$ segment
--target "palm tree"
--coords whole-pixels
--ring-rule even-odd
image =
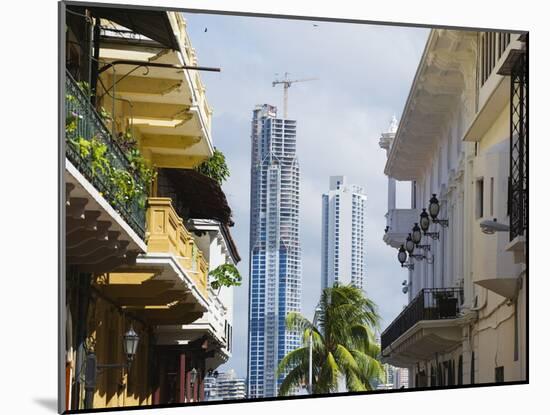
[[[355,287],[336,284],[323,290],[316,313],[317,326],[299,313],[290,313],[286,319],[287,330],[302,332],[302,346],[287,354],[281,361],[278,367],[278,376],[284,375],[280,388],[280,395],[287,395],[296,387],[304,383],[308,376],[309,368],[309,344],[310,334],[312,339],[313,387],[312,393],[317,394],[337,392],[339,379],[345,379],[345,384],[348,391],[367,391],[373,389],[373,380],[384,380],[384,371],[378,359],[380,348],[374,339],[374,330],[378,328],[380,318],[376,310],[376,305],[364,295],[361,289]]]

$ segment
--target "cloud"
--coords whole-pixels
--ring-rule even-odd
[[[233,211],[235,225],[232,232],[242,257],[239,268],[245,280],[243,285],[235,290],[234,339],[233,356],[225,366],[234,368],[241,377],[246,375],[247,334],[250,153],[250,131],[252,111],[256,104],[269,103],[277,105],[282,114],[282,87],[272,87],[271,82],[287,70],[291,79],[315,77],[319,80],[293,84],[289,90],[289,116],[298,120],[297,149],[301,171],[301,200],[300,213],[302,254],[302,307],[305,314],[311,317],[320,293],[321,194],[327,191],[329,175],[347,175],[350,182],[365,186],[367,194],[367,263],[366,290],[376,303],[386,325],[399,313],[407,299],[401,292],[401,281],[406,278],[406,271],[398,266],[396,251],[382,242],[387,206],[387,178],[383,175],[386,153],[377,145],[380,133],[386,130],[393,114],[399,115],[403,107],[428,34],[426,29],[322,22],[315,29],[311,22],[274,19],[194,14],[186,14],[190,37],[201,65],[222,67],[221,73],[200,73],[207,89],[207,97],[214,110],[213,127],[214,144],[225,153],[232,175],[224,187]]]

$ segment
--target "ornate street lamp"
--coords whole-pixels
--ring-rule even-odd
[[[439,224],[443,227],[447,227],[448,225],[448,219],[438,219],[437,217],[440,211],[440,205],[439,201],[436,196],[436,194],[432,194],[432,196],[429,202],[429,207],[428,209],[433,223],[435,223]]]
[[[418,223],[415,223],[412,229],[411,238],[414,244],[419,244],[421,240],[422,236],[421,231],[418,225]]]
[[[425,208],[424,209],[423,207],[422,212],[420,215],[420,227],[424,233],[428,231],[430,223],[429,217],[427,212]]]
[[[430,224],[430,220],[425,208],[424,207],[420,215],[420,227],[422,230],[425,236],[429,236],[433,239],[439,239],[439,232],[428,232],[428,231]],[[413,233],[414,235],[415,228],[413,228]],[[418,227],[416,223],[414,227]]]
[[[419,260],[427,259],[426,255],[418,254],[414,254],[415,247],[418,248],[426,250],[430,250],[430,246],[428,245],[418,245],[413,242],[412,238],[410,233],[406,239],[406,240],[404,245],[405,249],[408,253],[409,257],[414,259]]]
[[[124,369],[129,370],[132,362],[136,354],[139,341],[139,336],[135,331],[131,325],[130,328],[123,336],[123,346],[126,357],[126,362],[122,363],[98,363],[95,352],[89,352],[86,356],[86,384],[85,386],[86,394],[84,407],[88,409],[92,407],[91,400],[96,387],[98,373],[100,373],[104,370],[109,369]]]
[[[414,264],[410,263],[405,264],[405,263],[407,259],[407,252],[404,247],[404,245],[401,245],[398,251],[398,260],[401,264],[402,267],[405,267],[409,269],[414,269]]]
[[[123,337],[123,345],[125,353],[127,357],[128,365],[129,367],[136,353],[139,342],[139,336],[134,330],[132,326],[128,330]]]
[[[415,244],[412,240],[411,234],[409,233],[406,239],[404,246],[409,255],[412,254],[415,248]]]
[[[192,388],[195,384],[197,380],[198,370],[197,372],[196,368],[193,368],[190,372],[190,384]]]

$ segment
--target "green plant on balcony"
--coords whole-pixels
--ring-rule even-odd
[[[229,168],[228,168],[224,154],[222,152],[215,148],[213,154],[210,158],[199,165],[195,170],[212,179],[216,181],[220,186],[229,178],[230,174]]]
[[[133,150],[137,150],[137,142],[134,137],[130,129],[128,129],[124,132],[119,132],[116,138],[116,140],[120,148],[126,153],[127,153]]]
[[[125,133],[118,134],[117,141],[129,162],[129,169],[117,168],[112,165],[108,155],[109,149],[106,143],[96,135],[88,139],[78,134],[80,121],[84,117],[75,111],[71,111],[67,116],[65,130],[68,143],[81,158],[90,162],[92,177],[100,173],[110,184],[111,189],[106,196],[118,205],[124,205],[136,202],[140,209],[145,208],[149,187],[155,177],[155,172],[147,164],[137,147],[137,143],[128,129]],[[103,120],[112,120],[111,115],[101,107],[100,115]],[[74,103],[78,100],[74,95],[66,94],[67,103]],[[85,94],[87,90],[86,83],[78,83]]]
[[[210,284],[213,290],[220,290],[223,286],[227,287],[236,286],[241,286],[242,278],[237,268],[232,264],[223,264],[212,270],[209,275],[211,276]]]

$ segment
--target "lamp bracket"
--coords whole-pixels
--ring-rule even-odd
[[[426,251],[430,251],[431,249],[431,245],[425,244],[426,245],[416,244],[416,248],[421,249]]]
[[[424,235],[430,237],[435,240],[439,240],[439,232],[424,232]]]
[[[410,270],[414,270],[414,264],[410,263],[406,263],[408,264],[401,264],[401,267],[404,268],[408,268]]]
[[[432,221],[433,223],[441,225],[443,227],[448,227],[448,219],[432,219]]]

